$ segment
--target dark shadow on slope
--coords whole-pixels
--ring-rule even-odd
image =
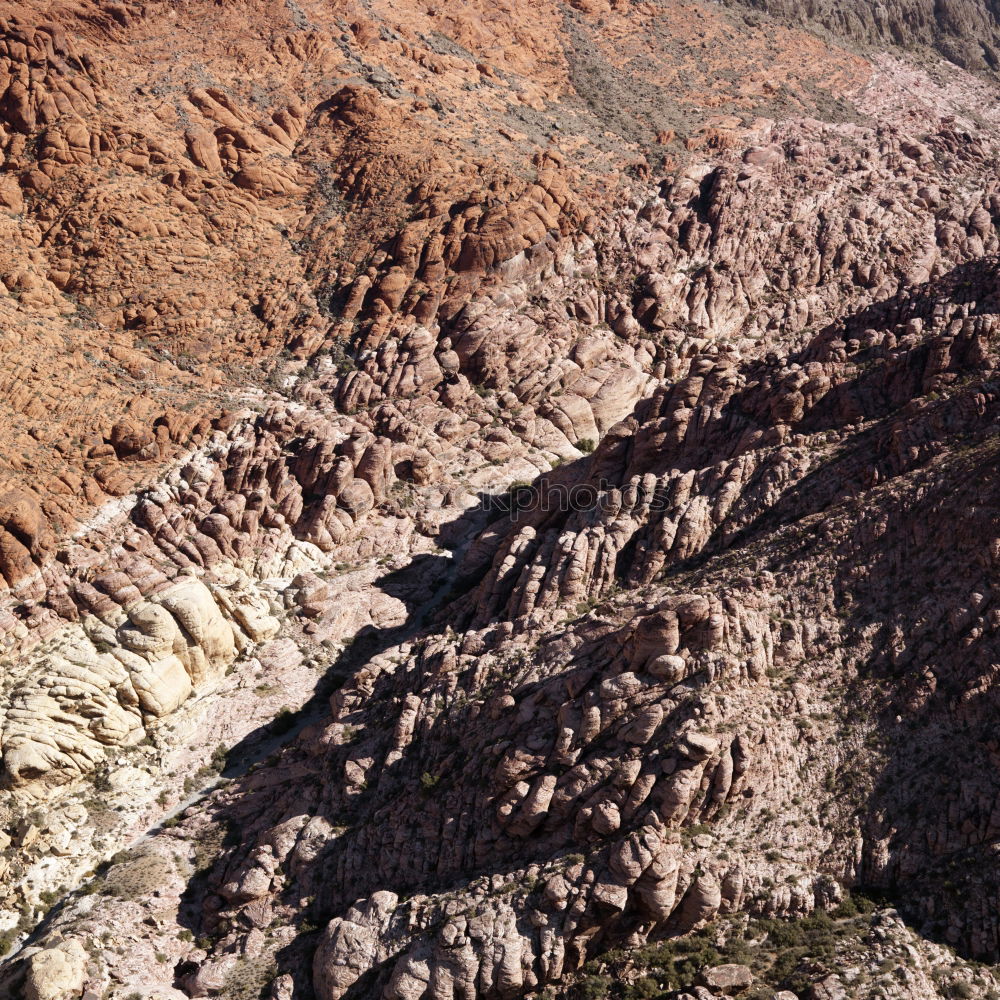
[[[868,490],[930,462],[957,439],[965,449],[993,434],[1000,414],[1000,383],[983,370],[972,342],[953,347],[952,373],[973,378],[934,403],[931,411],[909,413],[908,404],[924,396],[923,380],[929,354],[945,333],[944,329],[916,340],[901,358],[875,365],[871,351],[856,351],[849,359],[861,366],[857,376],[831,389],[790,428],[791,432],[811,435],[848,428],[861,419],[870,426],[838,442],[829,460],[783,491],[778,499],[736,532],[720,530],[696,556],[669,564],[666,575],[693,572],[723,551],[736,550],[803,519],[864,495]],[[865,330],[897,325],[914,318],[930,320],[943,299],[976,304],[969,316],[1000,312],[1000,298],[989,283],[997,281],[998,265],[993,258],[958,267],[938,281],[895,297],[876,304],[824,330],[789,361],[801,364],[829,358],[834,342],[863,335]],[[747,450],[734,443],[747,431],[767,432],[773,425],[768,396],[786,366],[773,356],[748,366],[747,381],[764,388],[752,386],[733,395],[715,420],[702,428],[698,439],[705,444],[684,442],[664,452],[650,468],[629,468],[629,472],[697,471],[737,458]],[[651,540],[639,531],[629,541],[618,559],[618,577],[625,579],[635,550]],[[893,436],[911,429],[916,447],[900,449]],[[985,414],[967,404],[970,395],[984,393],[987,399]],[[764,479],[772,472],[765,462],[753,473],[756,480]],[[753,495],[753,480],[741,492]]]
[[[1000,657],[1000,630],[983,624],[1000,613],[988,540],[1000,537],[1000,477],[995,440],[968,454],[949,454],[930,475],[871,500],[859,497],[845,514],[848,527],[830,537],[818,537],[806,526],[760,530],[756,540],[767,538],[772,570],[799,581],[809,578],[805,571],[833,563],[834,602],[844,622],[843,651],[855,674],[838,694],[844,733],[868,734],[863,744],[846,738],[838,748],[839,764],[828,791],[829,825],[853,823],[865,839],[861,860],[854,871],[841,870],[842,857],[834,854],[835,874],[857,887],[886,895],[919,935],[953,948],[964,957],[994,963],[1000,960],[1000,942],[991,908],[1000,891],[1000,770],[996,720],[1000,715],[1000,690],[995,683]],[[708,553],[693,567],[718,574],[719,563]]]
[[[426,557],[399,571],[385,575],[378,585],[407,604],[407,621],[392,629],[363,628],[350,648],[333,662],[314,696],[296,717],[290,731],[279,741],[287,745],[299,730],[325,716],[328,695],[373,657],[404,640],[414,638],[436,618],[453,601],[474,587],[489,567],[489,561],[473,560],[476,570],[470,572],[460,539],[469,540],[492,523],[499,530],[499,518],[510,516],[510,500],[501,496],[485,508],[459,518],[457,522],[442,529],[442,539],[448,536],[456,551],[456,558]],[[803,508],[810,512],[824,509],[844,491],[841,469],[827,465],[799,483],[780,503],[748,527],[728,545],[742,545],[803,517]],[[240,779],[252,764],[268,756],[260,750],[275,736],[267,727],[233,747],[224,773]],[[211,888],[210,879],[202,885],[191,884],[186,921],[197,937],[204,933],[201,899]],[[798,551],[786,550],[785,558],[808,558],[812,542],[806,532],[795,541]],[[709,563],[720,547],[707,550],[681,569],[689,571]],[[554,527],[560,519],[556,514],[537,515],[537,523],[544,528]],[[859,455],[870,449],[871,441],[863,436],[854,440],[852,450]],[[368,810],[373,790],[358,800],[359,812]],[[291,946],[286,967],[292,967],[302,956]],[[861,313],[848,323],[866,324],[875,317]],[[880,400],[884,414],[892,412],[892,400]],[[303,801],[303,810],[311,811],[319,807],[315,801]],[[375,690],[369,700],[375,702],[390,691]],[[579,460],[572,472],[578,472],[589,460]],[[496,530],[497,544],[502,541],[506,532]],[[738,397],[731,407],[737,411],[743,400]],[[931,309],[930,293],[922,309]],[[234,843],[242,836],[237,824]],[[258,827],[263,820],[259,813],[254,818]],[[309,975],[302,970],[303,986]],[[701,466],[704,456],[699,454],[697,464]],[[331,912],[325,907],[321,915],[325,917]],[[725,413],[725,420],[731,419],[732,411]],[[732,447],[719,443],[731,453]],[[294,747],[285,752],[296,754]]]
[[[1000,796],[996,721],[1000,714],[1000,692],[994,682],[1000,657],[1000,633],[985,623],[1000,610],[994,588],[996,573],[983,548],[1000,528],[1000,479],[994,448],[973,472],[952,459],[914,504],[903,498],[882,506],[879,545],[863,545],[863,533],[841,557],[837,586],[856,634],[855,649],[873,651],[858,664],[859,675],[846,699],[873,722],[878,744],[843,760],[836,793],[857,810],[865,847],[856,878],[862,884],[879,888],[897,900],[899,908],[922,935],[957,949],[962,956],[993,963],[1000,961],[1000,939],[992,913],[1000,888],[1000,826],[995,815]],[[864,782],[847,782],[849,775],[863,775],[877,759],[883,761],[868,793]],[[873,520],[878,512],[859,516],[859,527]],[[971,611],[977,593],[983,602]]]
[[[454,555],[419,554],[405,567],[387,572],[374,583],[382,592],[401,601],[406,607],[406,620],[391,628],[362,627],[348,646],[331,662],[308,700],[297,711],[288,713],[253,731],[228,750],[221,775],[223,787],[232,782],[231,791],[238,791],[239,784],[273,763],[286,751],[295,754],[295,741],[302,731],[329,716],[329,698],[349,677],[376,655],[422,632],[449,603],[475,587],[480,578],[469,575],[462,558],[467,547],[489,524],[512,515],[509,494],[482,495],[475,506],[440,528],[439,544]],[[213,890],[211,864],[191,877],[182,896],[179,918],[181,927],[191,931],[196,940],[206,936],[203,903]],[[216,798],[207,802],[207,811],[224,832],[222,850],[235,848],[243,842],[243,822],[232,816],[227,806]],[[18,951],[44,938],[66,906],[84,894],[95,891],[89,881],[57,902],[36,926]],[[25,971],[16,954],[2,967],[0,984],[20,982]],[[182,964],[178,968],[177,983],[194,970]],[[149,829],[150,837],[164,831],[173,821]],[[108,865],[101,866],[95,878],[98,882]]]
[[[429,622],[442,607],[456,596],[456,589],[474,586],[475,581],[461,577],[461,556],[467,541],[492,520],[502,516],[501,497],[482,497],[475,507],[441,529],[440,535],[443,547],[453,550],[453,557],[422,553],[402,568],[388,572],[374,581],[374,587],[405,604],[407,619],[398,625],[386,628],[366,626],[359,630],[348,645],[331,663],[324,673],[310,699],[294,712],[252,732],[228,751],[223,777],[238,776],[278,748],[273,743],[277,735],[285,745],[307,725],[320,719],[328,710],[329,697],[350,676],[371,658],[414,635]]]
[[[480,495],[476,505],[454,520],[442,526],[438,536],[441,546],[452,551],[452,557],[422,553],[401,569],[389,571],[373,583],[384,593],[398,599],[406,606],[406,621],[390,628],[364,627],[330,664],[309,700],[297,711],[255,730],[229,750],[222,776],[232,780],[225,798],[235,795],[237,804],[234,809],[223,803],[210,802],[208,809],[214,821],[226,829],[223,852],[246,843],[246,829],[251,823],[258,828],[267,821],[256,805],[243,815],[241,809],[250,799],[239,794],[240,783],[253,782],[255,774],[266,774],[268,765],[284,754],[297,759],[296,737],[306,729],[330,716],[329,698],[346,680],[378,654],[423,633],[432,634],[436,629],[435,622],[448,622],[447,606],[477,586],[484,568],[470,572],[469,565],[463,558],[467,549],[492,523],[514,516],[510,494]],[[211,937],[215,929],[205,919],[204,901],[215,891],[211,866],[191,878],[183,895],[179,923],[197,938]],[[319,808],[303,787],[302,810],[316,815]],[[297,989],[308,989],[307,976],[300,984],[297,972]],[[179,969],[178,987],[181,979],[193,969]],[[377,703],[380,694],[376,690],[369,700]]]

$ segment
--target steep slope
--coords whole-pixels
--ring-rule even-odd
[[[935,49],[948,60],[969,70],[994,73],[1000,68],[1000,7],[991,0],[899,0],[877,4],[831,2],[824,0],[802,4],[779,0],[736,0],[742,5],[770,13],[785,23],[809,24],[826,29],[836,37],[854,40],[874,48],[898,46],[911,51],[920,47]]]

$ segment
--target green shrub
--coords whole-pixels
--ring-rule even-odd
[[[218,772],[221,773],[226,767],[229,750],[223,743],[219,743],[213,752],[210,762],[211,767]]]
[[[651,1000],[659,995],[663,992],[658,982],[653,978],[649,976],[643,976],[637,980],[630,986],[626,990],[625,994],[626,1000]]]
[[[271,723],[270,728],[272,733],[276,735],[283,735],[289,732],[295,726],[295,714],[290,707],[285,706],[277,715]]]
[[[612,980],[608,976],[600,975],[589,975],[576,984],[573,991],[574,1000],[603,1000],[607,997]]]

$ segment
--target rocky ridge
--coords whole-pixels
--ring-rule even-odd
[[[948,60],[969,70],[993,75],[1000,67],[1000,32],[997,25],[995,5],[987,0],[950,0],[946,3],[929,3],[922,0],[896,0],[878,5],[833,3],[828,0],[818,0],[805,4],[795,4],[780,0],[737,0],[741,5],[767,12],[783,23],[811,24],[830,32],[834,37],[850,39],[874,48],[897,46],[912,52],[921,48],[934,49]]]

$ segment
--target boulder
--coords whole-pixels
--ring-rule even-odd
[[[69,939],[56,946],[38,951],[28,959],[24,990],[25,1000],[68,1000],[72,997],[78,997],[83,989],[88,959],[88,955],[81,942],[75,939]]]
[[[699,974],[699,982],[714,994],[726,996],[734,996],[752,986],[753,976],[751,969],[746,965],[731,963],[725,964],[704,969]]]

